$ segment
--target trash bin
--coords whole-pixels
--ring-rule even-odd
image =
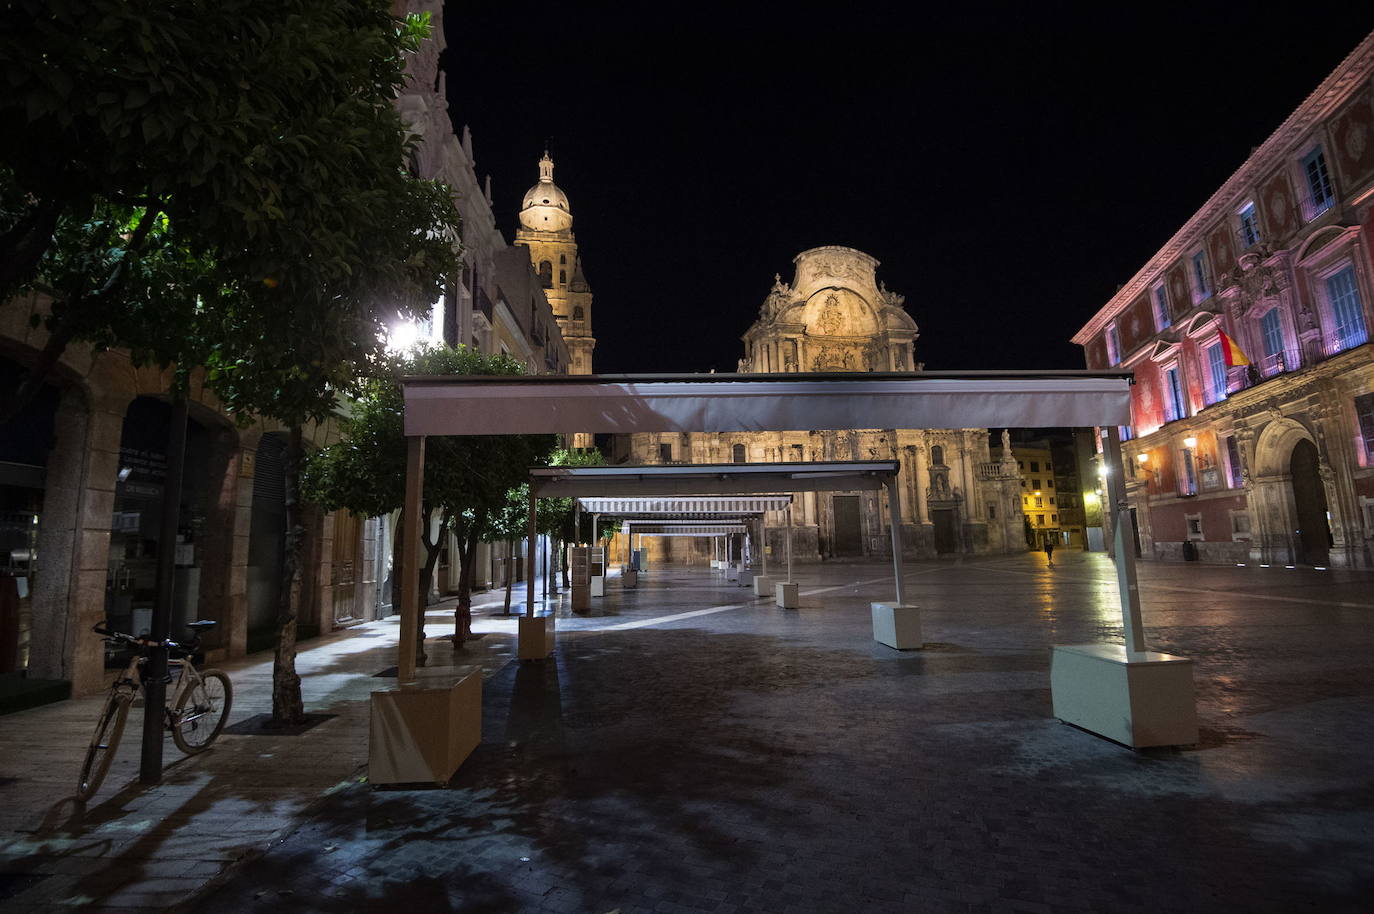
[[[1198,551],[1194,542],[1190,540],[1183,542],[1182,549],[1183,559],[1186,561],[1198,561]]]

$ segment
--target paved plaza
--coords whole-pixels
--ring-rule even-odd
[[[225,736],[212,752],[173,765],[162,787],[131,787],[137,747],[129,740],[103,792],[83,811],[68,797],[97,706],[85,699],[0,718],[0,906],[9,911],[66,910],[79,903],[112,910],[483,911],[1315,911],[1365,910],[1374,885],[1374,625],[1374,575],[1339,571],[1144,564],[1140,567],[1149,646],[1194,658],[1203,738],[1197,747],[1135,753],[1051,718],[1048,646],[1121,638],[1114,572],[1105,556],[1059,552],[1051,570],[1041,554],[908,565],[910,596],[925,608],[926,651],[899,653],[872,642],[867,602],[892,597],[888,569],[880,564],[799,566],[803,608],[783,611],[707,569],[654,568],[629,592],[614,578],[592,617],[559,617],[559,647],[549,662],[511,662],[511,621],[483,614],[475,627],[489,634],[460,653],[432,641],[436,664],[485,671],[483,741],[447,790],[373,790],[366,782],[366,696],[394,656],[395,620],[335,634],[301,654],[308,710],[337,715],[297,737]],[[258,656],[235,666],[235,722],[265,709],[268,664]]]

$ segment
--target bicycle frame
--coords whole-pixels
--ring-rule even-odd
[[[174,710],[182,693],[203,680],[188,656],[187,658],[168,659],[168,669],[172,684],[166,694],[164,708],[164,729],[171,729],[179,722],[175,717]],[[137,697],[140,691],[144,691],[145,697],[143,668],[147,661],[146,656],[134,655],[125,669],[112,685],[111,689],[112,693],[126,692],[131,700]]]

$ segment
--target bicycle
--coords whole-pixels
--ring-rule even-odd
[[[232,703],[232,686],[226,674],[216,669],[197,671],[190,657],[200,649],[201,631],[217,625],[214,621],[203,620],[187,624],[193,635],[188,642],[159,641],[112,631],[97,623],[92,630],[108,639],[141,649],[113,684],[94,733],[79,778],[76,797],[84,801],[94,795],[102,782],[117,750],[131,706],[140,688],[145,685],[148,648],[164,646],[179,657],[168,658],[168,683],[172,681],[171,671],[180,671],[168,693],[164,711],[164,728],[170,730],[175,744],[188,756],[203,751],[213,743],[226,723]]]

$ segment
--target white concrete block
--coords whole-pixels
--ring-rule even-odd
[[[799,608],[799,583],[780,581],[775,583],[775,601],[780,608]]]
[[[774,592],[773,587],[775,579],[771,576],[757,575],[753,575],[753,586],[756,597],[770,598],[774,596]]]
[[[532,617],[520,616],[518,622],[518,658],[522,660],[533,659],[544,659],[551,655],[555,641],[555,620],[553,616],[542,616]]]
[[[1123,645],[1089,644],[1053,647],[1051,662],[1051,681],[1054,715],[1059,719],[1132,748],[1195,744],[1199,738],[1193,680],[1193,665],[1191,659],[1157,652],[1128,652]]]
[[[604,576],[595,575],[590,578],[590,597],[604,597]]]
[[[890,647],[902,650],[922,649],[924,645],[920,611],[918,606],[874,601],[871,605],[873,636],[875,640]]]

